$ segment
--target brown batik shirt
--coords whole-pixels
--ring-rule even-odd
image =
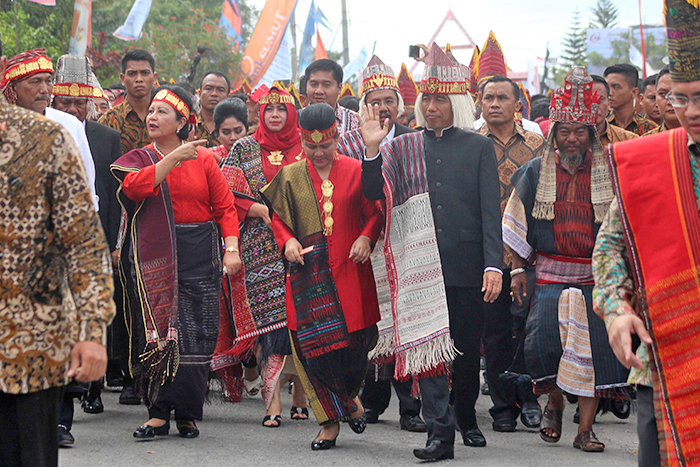
[[[632,120],[626,128],[623,128],[626,130],[641,136],[653,129],[659,126],[651,120],[647,118],[647,117],[635,112]],[[610,111],[607,118],[608,123],[615,126],[621,128],[616,122],[615,116],[614,112]]]
[[[0,256],[2,263],[0,270],[0,393],[24,394],[66,385],[71,349],[77,341],[93,341],[105,344],[106,327],[114,315],[112,269],[109,252],[87,183],[86,173],[78,151],[72,139],[62,126],[45,118],[39,114],[10,104],[0,95],[0,243]]]
[[[126,98],[124,101],[101,116],[98,122],[119,131],[121,136],[121,154],[123,155],[133,149],[141,149],[150,143],[151,139],[148,133],[146,124],[132,107]]]

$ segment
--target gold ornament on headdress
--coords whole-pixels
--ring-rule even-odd
[[[334,187],[333,183],[329,180],[324,180],[321,186],[322,193],[323,197],[323,203],[322,205],[324,221],[324,236],[330,236],[332,232],[334,221],[332,217],[333,205],[331,198],[332,198]]]

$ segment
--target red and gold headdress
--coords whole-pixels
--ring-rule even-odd
[[[322,130],[317,129],[312,131],[305,130],[302,126],[301,129],[301,135],[303,140],[309,143],[315,144],[319,144],[334,138],[338,133],[337,123],[334,121],[332,125],[328,129]]]
[[[293,107],[295,104],[293,96],[283,89],[275,86],[266,93],[266,94],[259,98],[258,103],[262,106],[266,104],[291,104]]]
[[[383,62],[380,58],[375,55],[373,55],[367,66],[362,72],[362,84],[360,94],[361,96],[368,92],[376,90],[389,89],[400,93],[400,90],[393,70]]]
[[[153,99],[153,102],[164,102],[170,105],[177,111],[182,114],[187,121],[192,124],[196,124],[196,116],[182,99],[169,89],[162,89],[158,91]]]
[[[84,56],[70,55],[63,55],[58,59],[54,76],[53,95],[57,96],[73,98],[87,98],[91,99],[104,97],[104,93],[94,77],[88,57]]]
[[[26,51],[11,58],[7,61],[6,70],[0,85],[0,89],[10,103],[14,104],[16,101],[16,95],[13,88],[9,85],[16,81],[22,80],[36,73],[53,73],[53,66],[52,61],[48,58],[44,49],[40,48]]]
[[[462,65],[454,63],[443,51],[437,44],[433,43],[430,52],[425,61],[425,70],[420,85],[420,92],[432,94],[466,94],[468,86],[464,68]]]
[[[471,71],[470,80],[470,87],[469,92],[474,96],[476,96],[478,89],[478,79],[479,57],[480,51],[478,47],[479,46],[475,46],[469,67]]]
[[[595,125],[600,103],[600,95],[592,89],[593,80],[590,76],[586,75],[586,68],[581,66],[573,66],[571,73],[566,75],[564,88],[558,88],[552,95],[550,107],[550,119],[554,122],[579,123],[590,125]]]
[[[414,109],[417,97],[419,93],[419,89],[412,76],[411,76],[404,62],[398,75],[397,82],[400,93],[404,101],[405,108]]]
[[[478,79],[477,85],[486,79],[496,76],[502,76],[507,77],[507,67],[505,57],[502,49],[493,32],[491,30],[483,48],[479,55],[478,64]]]
[[[355,94],[351,86],[348,82],[345,82],[338,97],[338,99],[348,96],[355,97]]]

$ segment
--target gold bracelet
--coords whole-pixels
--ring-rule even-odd
[[[238,253],[239,251],[240,250],[236,247],[234,246],[230,246],[225,249],[225,252],[230,253]]]

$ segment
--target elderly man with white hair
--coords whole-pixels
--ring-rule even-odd
[[[368,199],[386,199],[385,256],[393,311],[396,376],[402,378],[412,375],[418,377],[422,396],[422,411],[428,430],[428,442],[425,448],[413,450],[417,458],[438,460],[454,457],[454,421],[449,409],[449,388],[445,364],[453,359],[452,380],[456,421],[466,446],[482,447],[487,443],[477,424],[474,407],[479,391],[480,340],[483,321],[483,303],[495,300],[502,288],[502,253],[498,167],[493,144],[489,138],[470,131],[473,127],[474,104],[469,95],[465,67],[453,61],[434,43],[427,58],[416,106],[417,122],[426,130],[402,135],[385,144],[380,145],[391,128],[382,124],[377,106],[365,105],[366,116],[361,128],[366,150],[363,166],[363,190]]]

